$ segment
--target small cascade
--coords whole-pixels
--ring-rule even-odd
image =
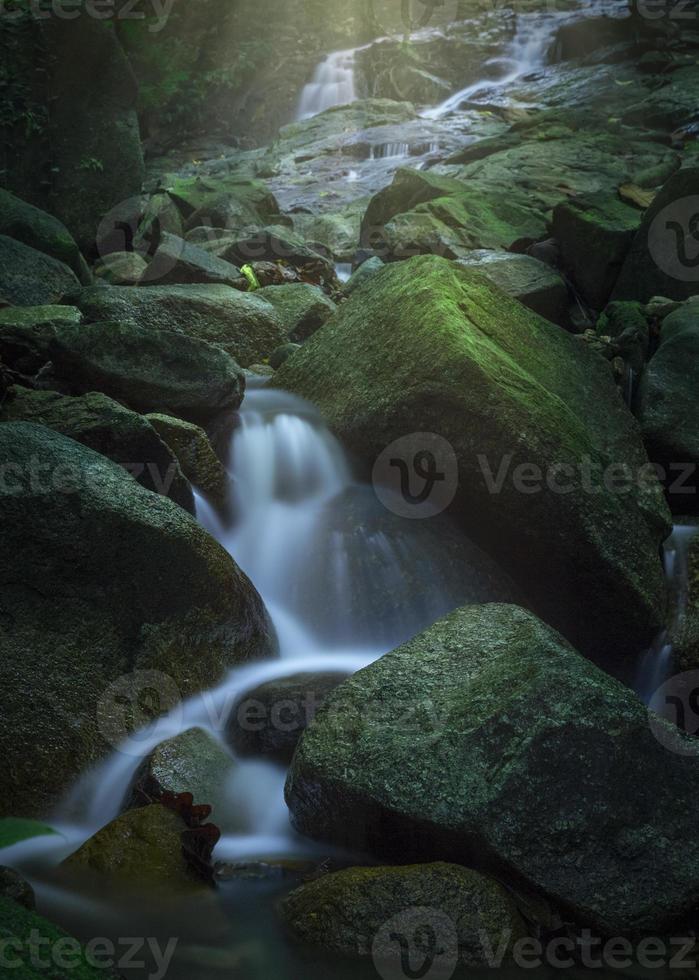
[[[688,561],[689,547],[692,540],[699,532],[699,525],[676,525],[671,535],[665,544],[664,555],[665,570],[670,595],[671,615],[668,627],[657,637],[655,642],[643,655],[638,667],[634,688],[645,703],[649,704],[658,688],[672,675],[674,667],[673,637],[681,630],[687,613],[689,594],[689,574]]]
[[[330,108],[351,103],[356,100],[355,77],[355,49],[330,53],[316,68],[312,81],[305,85],[300,98],[296,115],[297,122],[312,117]]]
[[[405,142],[390,142],[371,146],[369,160],[377,160],[405,158],[410,156],[411,149],[409,144]]]

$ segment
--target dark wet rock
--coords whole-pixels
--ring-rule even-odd
[[[388,266],[355,291],[325,326],[277,373],[275,384],[312,400],[348,448],[372,463],[397,439],[415,432],[434,432],[448,441],[457,457],[453,508],[471,535],[519,581],[537,611],[589,654],[619,658],[644,648],[664,619],[664,583],[657,550],[669,531],[669,517],[636,428],[615,387],[610,368],[575,339],[495,289],[479,275],[438,258],[427,256]]]
[[[699,378],[699,302],[689,302],[663,320],[658,349],[651,359],[642,380],[639,395],[639,415],[644,439],[650,458],[660,466],[665,478],[664,482],[673,510],[678,513],[699,513],[699,405],[697,401]]]
[[[558,272],[543,262],[529,255],[497,251],[477,250],[466,254],[458,260],[460,265],[480,272],[495,285],[530,309],[551,321],[562,325],[567,323],[569,301],[567,285]]]
[[[295,890],[282,901],[280,909],[286,928],[297,942],[336,954],[372,959],[377,969],[391,973],[400,960],[396,934],[413,935],[419,926],[432,931],[439,945],[433,967],[448,972],[457,961],[471,967],[488,965],[491,950],[501,946],[504,935],[503,962],[507,960],[515,942],[526,935],[526,930],[513,899],[501,884],[474,871],[454,864],[435,863],[390,867],[354,867],[328,874]]]
[[[226,792],[226,782],[233,771],[235,764],[229,753],[207,732],[200,728],[190,728],[179,735],[160,743],[146,758],[136,772],[125,802],[125,809],[140,806],[141,802],[134,795],[134,791],[144,780],[156,782],[160,792],[175,794],[191,793],[195,805],[209,805],[212,809],[211,818],[214,823],[224,821],[229,827],[231,814]]]
[[[244,379],[236,362],[222,349],[192,336],[125,323],[63,324],[53,327],[47,349],[54,376],[78,394],[97,390],[141,413],[156,412],[173,415],[197,423],[205,423],[225,411],[235,410],[240,404],[244,393]]]
[[[66,294],[73,293],[80,287],[79,281],[71,269],[62,262],[44,253],[6,236],[0,234],[0,293],[14,306],[39,306],[59,303]]]
[[[100,281],[108,285],[125,285],[134,286],[138,284],[148,269],[148,263],[138,252],[113,252],[106,255],[95,265],[94,270],[95,277]]]
[[[34,892],[30,884],[15,870],[8,867],[0,866],[0,898],[12,900],[30,911],[35,910],[35,899]]]
[[[1,423],[0,432],[1,457],[10,477],[5,481],[0,499],[2,552],[13,557],[1,575],[0,619],[5,623],[0,685],[4,725],[0,748],[5,766],[5,795],[0,812],[46,813],[86,767],[102,759],[149,718],[171,708],[178,700],[215,684],[230,666],[274,654],[273,634],[261,598],[227,553],[179,506],[140,487],[121,467],[63,435],[32,423]],[[124,703],[139,705],[134,719]]]
[[[644,367],[650,347],[650,328],[649,319],[641,304],[630,302],[612,302],[606,308],[597,323],[596,332],[599,337],[609,337],[613,345],[614,354],[623,357],[638,379]]]
[[[301,673],[269,681],[248,692],[234,705],[226,725],[226,735],[236,754],[242,757],[265,757],[288,765],[303,731],[313,720],[320,706],[331,691],[339,685],[346,675],[338,672],[323,673]]]
[[[19,374],[28,377],[35,375],[48,362],[48,346],[54,324],[79,324],[81,320],[81,313],[76,307],[51,305],[38,307],[10,307],[0,311],[0,353],[6,364]]]
[[[323,325],[335,311],[336,306],[322,290],[308,283],[291,284],[267,287],[257,292],[257,296],[274,306],[282,321],[289,338],[296,342],[304,341]]]
[[[25,202],[4,190],[0,189],[0,234],[13,239],[54,258],[70,268],[84,285],[88,285],[92,278],[88,267],[77,245],[67,228],[57,219],[48,213]]]
[[[145,418],[98,392],[91,392],[81,397],[69,397],[53,391],[34,391],[16,386],[11,388],[0,410],[0,422],[31,422],[45,426],[70,438],[122,465],[145,488],[169,497],[190,513],[194,513],[194,502],[191,488],[181,470],[176,457]]]
[[[148,414],[146,418],[177,458],[183,473],[192,484],[217,503],[222,504],[227,500],[229,479],[220,460],[217,456],[204,429],[192,423],[162,414]]]
[[[595,310],[602,310],[609,299],[634,238],[640,226],[642,216],[640,211],[623,203],[617,196],[603,194],[581,199],[574,198],[554,209],[552,230],[560,249],[562,265],[576,286],[584,301]]]
[[[148,266],[147,272],[142,278],[142,284],[155,284],[159,285],[201,283],[221,284],[236,287],[244,282],[237,267],[174,235],[163,233],[160,237],[160,243]]]
[[[674,625],[671,635],[676,662],[676,666],[679,671],[688,672],[699,670],[699,528],[695,517],[688,519],[678,519],[681,524],[690,524],[695,526],[694,535],[688,545],[686,560],[686,594],[674,598],[681,604],[686,602],[686,608]],[[695,679],[691,674],[686,680],[689,685],[685,695],[690,698],[695,687]]]
[[[362,848],[397,861],[453,859],[525,884],[579,921],[610,935],[661,929],[691,913],[696,904],[698,848],[691,832],[697,776],[690,740],[668,727],[664,732],[677,743],[677,752],[670,752],[653,736],[646,709],[632,691],[584,659],[554,631],[516,606],[488,605],[459,609],[411,641],[354,675],[332,693],[300,740],[285,791],[296,830],[320,840]]]
[[[94,288],[82,291],[75,300],[86,318],[94,321],[113,320],[124,326],[178,332],[219,346],[243,366],[268,357],[274,349],[287,339],[280,317],[271,305],[255,296],[224,285],[197,284],[193,285],[151,286],[135,289],[127,287]]]
[[[251,224],[267,223],[268,219],[279,214],[278,203],[264,182],[234,175],[222,174],[204,174],[193,177],[179,177],[164,183],[163,188],[178,207],[186,223],[186,231],[202,225],[233,230],[237,227],[244,227]]]
[[[699,167],[687,166],[679,171],[666,182],[648,210],[644,214],[641,226],[634,239],[613,293],[613,299],[647,302],[656,295],[682,301],[699,293],[699,223],[697,203],[697,188],[699,184]]]

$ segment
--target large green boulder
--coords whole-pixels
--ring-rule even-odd
[[[188,230],[200,226],[228,228],[266,222],[270,218],[278,215],[279,207],[275,198],[264,182],[235,174],[214,173],[187,177],[177,177],[163,182],[162,187],[176,204],[186,223]]]
[[[275,383],[315,402],[334,431],[351,451],[373,464],[389,446],[395,457],[416,444],[414,438],[394,448],[393,441],[417,433],[434,433],[448,441],[456,457],[453,510],[472,535],[520,583],[537,612],[590,655],[619,658],[645,648],[664,620],[664,580],[657,552],[670,529],[669,517],[634,421],[621,400],[608,365],[574,337],[523,307],[478,275],[441,258],[426,256],[387,266],[357,289],[337,312],[277,373]],[[410,473],[415,461],[412,456],[403,460]]]
[[[407,258],[413,255],[431,252],[453,258],[475,249],[507,249],[520,239],[533,241],[545,237],[546,225],[544,218],[520,199],[491,189],[473,186],[454,178],[402,167],[397,172],[391,184],[373,197],[363,219],[361,229],[361,245],[374,248],[383,258]]]
[[[291,340],[301,342],[308,338],[326,322],[337,307],[322,290],[308,283],[290,283],[285,285],[268,286],[258,291],[257,296],[270,303],[277,311]]]
[[[157,803],[125,812],[99,831],[63,862],[62,867],[74,873],[88,872],[133,886],[161,890],[169,894],[186,893],[203,889],[203,883],[187,863],[183,850],[183,834],[188,828],[181,815]]]
[[[679,513],[699,512],[699,481],[697,473],[699,466],[699,404],[696,399],[699,388],[699,302],[689,302],[665,318],[662,324],[659,347],[648,364],[642,379],[639,394],[639,417],[646,446],[651,459],[659,464],[664,476],[664,481],[673,509]]]
[[[559,245],[562,263],[584,300],[595,310],[602,310],[608,301],[641,221],[641,212],[625,203],[617,196],[609,194],[599,194],[584,198],[574,198],[557,206],[553,213],[552,232]]]
[[[147,420],[175,455],[186,478],[198,489],[217,503],[224,504],[228,497],[230,479],[221,461],[216,454],[205,430],[195,424],[163,414],[153,413],[146,416]]]
[[[10,307],[0,310],[0,356],[6,364],[20,375],[31,378],[48,362],[48,347],[55,325],[64,324],[79,324],[82,318],[79,310],[75,307],[50,305],[34,307]]]
[[[492,950],[501,949],[504,962],[515,943],[526,935],[524,923],[511,896],[501,884],[474,871],[458,865],[439,863],[392,867],[355,867],[328,874],[293,891],[280,904],[285,926],[297,942],[345,956],[371,957],[383,976],[400,976],[401,956],[404,952],[400,944],[420,935],[419,927],[434,936],[433,967],[444,976],[450,975],[457,962],[470,967],[491,965]]]
[[[656,718],[654,724],[677,750],[671,752],[654,736],[646,709],[632,691],[580,656],[560,635],[520,608],[505,604],[461,608],[343,683],[329,696],[301,738],[287,781],[286,795],[295,828],[305,835],[400,860],[450,860],[492,872],[505,881],[523,882],[575,919],[613,936],[636,930],[659,930],[690,913],[697,904],[699,872],[699,845],[693,832],[699,783],[694,740]]]
[[[613,299],[647,302],[657,295],[681,301],[699,293],[699,228],[697,216],[699,209],[699,167],[687,165],[668,179],[644,215],[642,223],[632,243],[613,293]]]
[[[4,722],[0,739],[5,788],[0,813],[33,816],[46,813],[85,767],[98,761],[154,714],[170,708],[177,699],[214,685],[230,666],[274,653],[271,628],[260,596],[226,552],[179,506],[142,488],[121,467],[67,437],[32,423],[1,423],[0,450],[6,477],[0,489],[0,545],[5,558],[0,575],[0,617],[3,621],[0,698]]]
[[[104,965],[104,960],[98,960],[90,956],[78,941],[39,915],[10,898],[0,896],[0,945],[4,951],[3,960],[7,975],[22,980],[44,980],[48,977],[70,976],[72,980],[118,980],[118,975]],[[58,972],[58,963],[70,963],[70,970]],[[46,954],[49,950],[59,957],[56,961]],[[54,967],[48,965],[53,959]]]
[[[246,282],[237,267],[174,235],[167,233],[162,233],[158,247],[141,279],[141,284],[154,284],[159,285],[201,283],[221,284],[235,286]]]
[[[244,377],[236,362],[222,349],[192,336],[121,322],[116,323],[62,324],[54,326],[48,341],[47,352],[52,363],[54,375],[77,394],[98,390],[140,413],[161,412],[203,424],[225,411],[239,408],[244,392]]]
[[[191,487],[183,475],[176,457],[145,418],[98,392],[90,392],[81,397],[69,397],[53,391],[37,391],[13,385],[0,408],[0,422],[26,421],[36,423],[59,432],[122,465],[145,488],[169,497],[189,512],[194,513],[194,502]]]
[[[63,297],[79,288],[80,284],[72,270],[62,262],[42,252],[4,235],[0,235],[0,297],[13,306],[28,307],[55,304],[59,303]]]
[[[224,285],[196,284],[167,286],[92,288],[82,291],[76,301],[85,317],[94,321],[113,320],[125,325],[174,331],[218,345],[244,366],[263,360],[287,338],[282,321],[273,306],[258,297]]]
[[[82,283],[87,286],[92,278],[84,258],[69,231],[58,219],[26,202],[4,190],[0,189],[0,234],[24,243],[32,248],[51,256],[71,268]]]

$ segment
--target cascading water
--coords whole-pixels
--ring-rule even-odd
[[[312,80],[303,88],[296,115],[298,121],[314,116],[332,107],[348,104],[356,100],[355,77],[355,60],[356,48],[329,54],[317,67]]]
[[[230,470],[233,519],[227,523],[200,493],[196,495],[198,520],[232,555],[249,576],[264,599],[278,636],[280,659],[233,669],[216,689],[197,695],[126,739],[106,761],[82,777],[62,805],[53,822],[62,835],[27,842],[3,853],[4,860],[25,870],[54,865],[117,815],[141,760],[161,742],[195,726],[205,729],[225,747],[224,726],[233,705],[249,691],[274,678],[306,672],[351,674],[464,601],[464,574],[449,547],[464,555],[470,544],[450,525],[400,519],[382,506],[371,488],[354,480],[343,450],[310,405],[285,392],[253,387],[247,393],[231,443]],[[314,852],[313,845],[292,834],[283,797],[284,770],[269,762],[239,760],[226,790],[229,804],[215,815],[223,833],[215,855],[222,860]],[[414,554],[421,555],[420,577],[416,582]]]
[[[639,664],[635,684],[635,688],[639,696],[647,704],[651,702],[656,692],[672,675],[674,664],[673,638],[679,634],[686,618],[689,596],[689,576],[688,559],[690,543],[699,532],[699,525],[676,525],[670,537],[666,543],[664,561],[671,606],[671,613],[669,625],[656,639],[655,643],[644,654]]]

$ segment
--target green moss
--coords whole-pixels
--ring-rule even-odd
[[[57,833],[51,827],[38,821],[34,820],[7,817],[0,820],[0,849],[11,846],[16,843],[38,836]]]

